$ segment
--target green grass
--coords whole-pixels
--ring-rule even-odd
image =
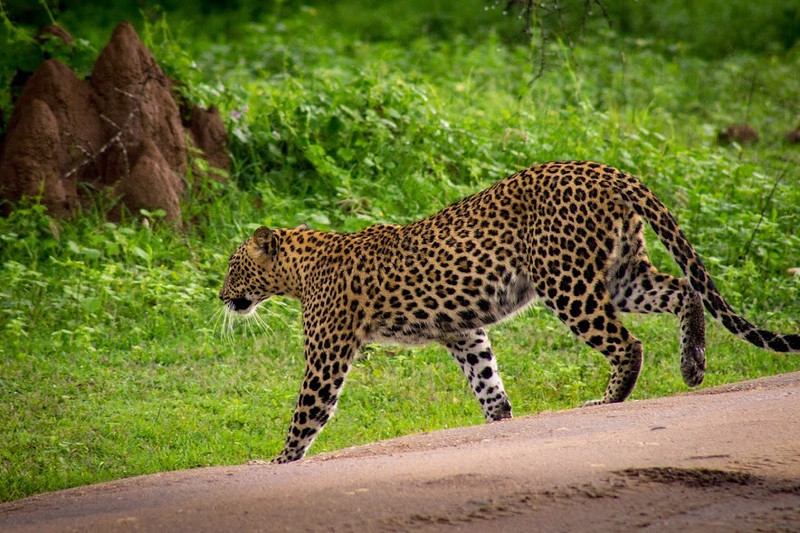
[[[526,47],[512,44],[516,23],[475,5],[456,9],[444,2],[429,10],[407,2],[408,15],[387,33],[377,21],[392,20],[394,5],[358,13],[348,7],[276,8],[248,21],[213,13],[189,28],[170,16],[137,21],[145,40],[168,71],[186,80],[193,99],[221,106],[231,132],[232,178],[228,184],[193,183],[184,209],[185,229],[179,232],[155,213],[132,213],[114,224],[102,220],[104,201],[70,221],[52,219],[32,202],[0,221],[0,500],[11,500],[39,492],[144,473],[272,458],[281,448],[303,372],[300,311],[297,303],[274,298],[260,312],[269,329],[241,322],[230,339],[221,334],[218,293],[229,253],[259,225],[292,226],[305,221],[315,228],[352,231],[377,222],[405,222],[430,213],[526,165],[553,159],[595,159],[638,174],[671,207],[732,305],[757,323],[784,331],[800,331],[800,282],[785,270],[800,265],[800,184],[797,147],[783,144],[783,133],[797,126],[800,49],[761,48],[711,58],[668,40],[641,40],[593,24],[572,51],[554,38],[547,49],[548,69],[533,82],[538,66]],[[311,449],[312,454],[399,435],[483,422],[480,410],[460,372],[442,347],[367,349],[350,374],[336,415]],[[551,314],[537,306],[489,332],[516,415],[577,406],[602,394],[609,370],[603,358],[576,340]],[[646,363],[633,399],[684,392],[679,369],[675,318],[630,316],[624,320],[645,345]],[[760,351],[710,324],[706,386],[798,369],[798,357]],[[747,120],[762,133],[757,146],[716,147],[716,132],[729,123]],[[650,244],[655,263],[676,272],[662,246]],[[85,33],[91,38],[111,31],[90,24]]]

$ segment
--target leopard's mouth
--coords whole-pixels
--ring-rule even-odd
[[[226,308],[230,311],[235,312],[241,315],[248,315],[254,311],[257,305],[253,300],[246,297],[241,297],[237,298],[233,298],[224,300]]]

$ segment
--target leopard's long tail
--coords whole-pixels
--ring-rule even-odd
[[[643,184],[633,176],[620,172],[614,182],[614,186],[618,193],[632,209],[648,222],[684,273],[693,289],[699,293],[708,312],[719,322],[735,335],[759,347],[778,352],[800,353],[800,334],[782,334],[759,328],[736,313],[724,299],[716,287],[701,259],[689,242],[673,216],[662,202]]]

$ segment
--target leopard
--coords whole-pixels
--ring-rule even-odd
[[[311,230],[305,224],[292,228],[260,227],[231,254],[219,296],[229,313],[251,315],[259,304],[273,296],[285,296],[301,302],[305,372],[283,449],[272,462],[285,463],[301,459],[335,410],[345,379],[362,347],[372,343],[444,345],[460,367],[488,423],[512,418],[512,408],[485,328],[541,301],[582,341],[601,353],[612,367],[603,396],[584,405],[623,402],[633,391],[643,363],[643,344],[621,323],[621,313],[672,313],[679,321],[680,374],[688,387],[701,385],[706,371],[704,309],[734,335],[754,345],[777,352],[800,353],[800,334],[779,334],[758,327],[736,313],[722,297],[703,262],[666,206],[637,178],[613,167],[590,161],[555,161],[526,168],[427,217],[405,225],[379,224],[351,233]],[[649,225],[684,274],[680,278],[656,269],[645,250],[644,221]]]

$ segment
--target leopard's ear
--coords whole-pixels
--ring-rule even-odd
[[[252,239],[256,247],[270,257],[274,257],[277,253],[277,238],[272,230],[267,227],[263,226],[257,229],[254,233]]]
[[[294,229],[305,231],[303,230],[308,230],[309,228],[307,224],[307,223],[304,222],[300,224]]]

